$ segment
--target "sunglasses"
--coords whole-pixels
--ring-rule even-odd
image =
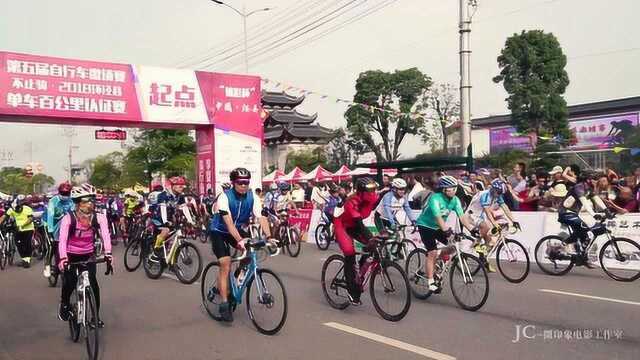
[[[248,185],[250,184],[250,180],[238,180],[234,182],[235,184],[240,185]]]
[[[81,198],[79,202],[82,203],[93,203],[95,202],[95,198]]]

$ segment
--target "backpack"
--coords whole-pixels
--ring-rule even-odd
[[[68,213],[70,217],[70,222],[69,226],[68,239],[75,234],[75,233],[77,226],[77,219],[74,212],[73,211]],[[92,216],[91,225],[92,230],[93,228],[94,236],[99,236],[100,232],[100,226],[97,220],[97,214],[93,213],[95,214]]]

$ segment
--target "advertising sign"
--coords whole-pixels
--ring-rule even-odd
[[[127,132],[122,130],[96,130],[95,133],[95,139],[98,140],[118,140],[122,141],[127,139]]]
[[[261,180],[262,176],[261,169],[261,159],[262,139],[231,131],[215,128],[215,143],[214,145],[216,157],[215,177],[216,183],[216,193],[220,191],[223,183],[229,182],[229,174],[234,168],[241,167],[248,169],[251,173],[251,188],[254,189],[261,187]]]
[[[529,152],[533,151],[534,147],[530,136],[516,136],[517,132],[515,128],[511,127],[502,127],[500,128],[494,128],[490,130],[490,151],[495,152],[505,150],[517,149]]]
[[[577,139],[576,145],[571,147],[573,149],[606,148],[613,147],[620,143],[616,139],[622,129],[626,126],[638,126],[638,113],[627,114],[603,117],[581,120],[571,121],[569,124],[570,129],[573,131]]]

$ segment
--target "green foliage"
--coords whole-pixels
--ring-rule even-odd
[[[375,154],[378,161],[399,159],[399,148],[406,135],[416,135],[424,126],[424,118],[420,116],[398,115],[392,111],[399,111],[407,114],[415,107],[420,97],[431,85],[431,79],[416,68],[411,68],[404,70],[398,70],[392,73],[378,70],[372,70],[361,73],[356,82],[356,93],[354,97],[354,102],[364,104],[368,106],[352,106],[344,113],[347,121],[347,130],[354,140],[361,142],[371,151]],[[383,111],[367,107],[370,106],[391,111]]]
[[[540,30],[532,30],[513,35],[506,40],[505,46],[497,60],[501,73],[492,80],[497,83],[502,82],[505,90],[509,95],[506,100],[511,111],[512,124],[522,133],[532,132],[539,136],[552,137],[558,135],[569,141],[573,136],[568,126],[568,114],[567,105],[563,95],[569,83],[568,75],[565,69],[567,59],[557,39],[553,34],[544,32]]]
[[[454,85],[450,84],[438,84],[425,91],[419,104],[416,108],[417,111],[424,112],[426,120],[425,125],[420,131],[422,142],[431,146],[434,151],[440,150],[445,153],[448,153],[449,136],[454,133],[456,129],[453,125],[459,119],[460,105],[457,91]]]
[[[0,170],[0,191],[7,194],[26,194],[34,192],[34,191],[38,193],[45,192],[47,188],[56,183],[52,177],[45,174],[37,174],[30,178],[26,177],[24,169],[15,167],[5,167]]]
[[[303,171],[308,172],[312,170],[319,165],[326,166],[327,160],[326,153],[323,147],[319,147],[312,149],[306,149],[290,152],[287,155],[286,172],[293,170],[296,166],[302,169]]]
[[[334,135],[325,148],[325,154],[327,158],[327,170],[336,171],[343,165],[351,167],[357,163],[360,156],[367,151],[366,145],[361,141],[355,139],[346,132],[344,128],[335,129]]]
[[[530,163],[530,154],[524,151],[518,150],[510,150],[508,151],[503,151],[486,155],[475,160],[475,168],[487,168],[502,169],[504,173],[511,173],[513,166],[518,162]]]
[[[98,188],[111,189],[122,189],[122,164],[124,156],[121,152],[116,151],[108,154],[97,157],[91,161],[91,174],[89,178],[89,182]]]

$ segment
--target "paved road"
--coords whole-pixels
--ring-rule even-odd
[[[532,273],[523,284],[509,284],[497,274],[491,274],[491,293],[485,306],[476,313],[460,310],[447,288],[440,296],[424,301],[415,300],[407,317],[398,323],[387,322],[377,315],[367,296],[363,296],[364,306],[340,311],[330,308],[323,297],[319,282],[321,265],[330,252],[322,252],[308,244],[299,258],[293,259],[283,255],[268,260],[267,266],[281,274],[289,296],[289,314],[285,327],[278,335],[271,337],[260,335],[253,327],[244,310],[235,312],[236,321],[231,325],[219,323],[209,318],[200,305],[199,285],[184,285],[167,277],[154,281],[146,278],[142,269],[134,273],[127,273],[122,266],[122,246],[116,247],[117,269],[114,277],[99,279],[103,296],[103,318],[107,326],[101,334],[103,344],[100,359],[351,359],[519,359],[640,359],[640,281],[630,284],[615,282],[598,270],[579,269],[561,278],[542,275],[532,263]],[[66,325],[55,318],[60,289],[47,288],[40,263],[29,269],[12,267],[0,273],[0,360],[83,359],[86,355],[83,345],[70,343]],[[611,339],[564,339],[544,339],[545,330],[568,330],[585,335],[587,330],[610,330]],[[211,251],[202,245],[206,260],[212,259]],[[579,296],[575,294],[627,301],[621,302]],[[519,341],[515,342],[517,328],[521,329]],[[541,288],[559,292],[543,292]]]

